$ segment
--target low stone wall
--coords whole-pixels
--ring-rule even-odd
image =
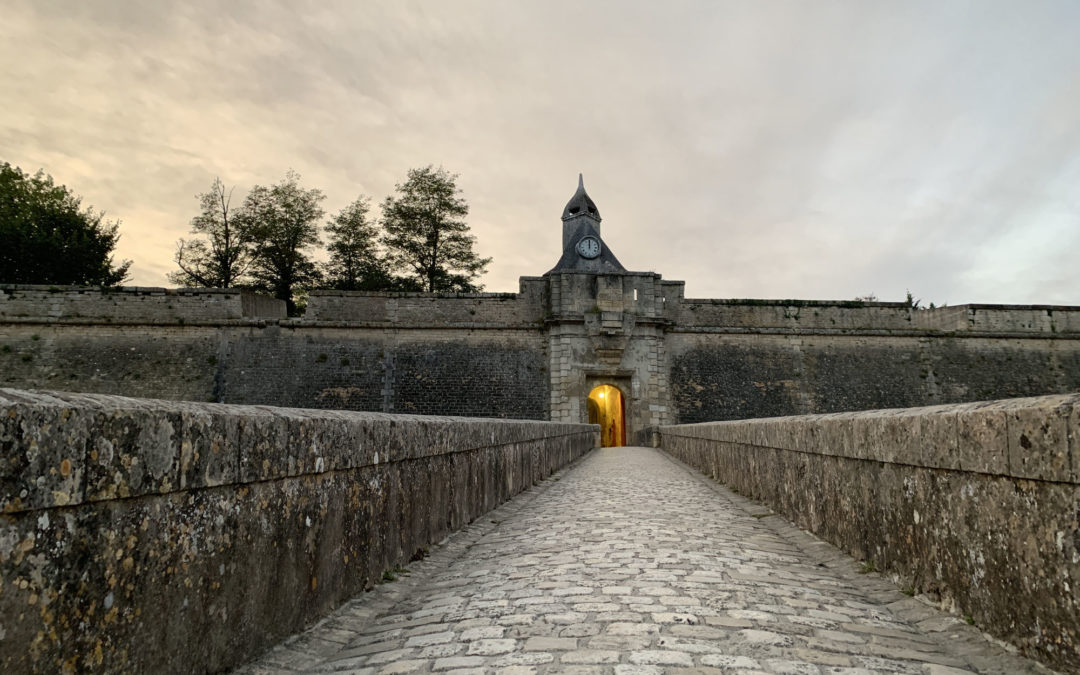
[[[305,627],[377,581],[384,570],[422,554],[426,547],[584,454],[597,443],[597,426],[541,422],[428,417],[160,401],[85,394],[32,392],[0,388],[0,672],[215,672],[239,663]]]
[[[910,590],[929,594],[985,630],[1018,646],[1025,654],[1071,672],[1080,672],[1080,394],[943,406],[659,427],[661,448],[746,496],[765,502],[781,514],[883,572],[896,574]]]
[[[397,292],[359,292],[324,290],[310,291],[304,318],[307,322],[338,324],[392,324],[398,326],[462,326],[483,325],[540,327],[544,317],[543,284],[522,279],[521,293],[419,293]]]
[[[285,319],[286,310],[284,301],[239,289],[171,289],[151,287],[91,287],[0,284],[0,321],[41,323],[90,321],[97,322],[180,323],[199,323],[246,319]]]
[[[671,316],[682,330],[717,329],[766,331],[771,330],[805,332],[819,330],[836,331],[908,332],[913,331],[983,334],[1055,335],[1080,333],[1080,309],[1075,306],[974,304],[915,310],[908,303],[888,302],[731,299],[708,299],[686,298],[679,301],[676,314]]]

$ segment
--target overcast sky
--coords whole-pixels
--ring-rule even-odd
[[[132,260],[136,285],[166,285],[176,239],[186,235],[201,192],[219,175],[241,198],[252,185],[277,183],[290,167],[325,194],[328,215],[364,193],[381,202],[410,168],[434,163],[458,174],[481,254],[495,257],[483,281],[489,291],[517,290],[517,277],[547,272],[561,255],[561,213],[580,172],[603,217],[602,236],[626,267],[687,281],[687,297],[847,299],[873,293],[883,300],[902,300],[907,289],[928,302],[1080,303],[1080,1],[877,2],[560,1],[212,2],[0,0],[0,158],[31,172],[41,168],[122,223],[119,255]]]

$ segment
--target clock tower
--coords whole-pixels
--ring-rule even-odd
[[[562,255],[554,268],[536,281],[542,281],[549,366],[550,420],[599,423],[604,446],[649,442],[646,430],[669,420],[666,357],[663,337],[681,297],[682,282],[664,282],[657,273],[626,271],[601,236],[601,217],[595,202],[587,195],[580,175],[577,189],[562,213]]]
[[[562,256],[551,272],[617,273],[626,271],[625,269],[602,240],[600,233],[602,219],[596,206],[585,190],[582,177],[579,173],[579,182],[577,190],[566,205],[563,213]]]

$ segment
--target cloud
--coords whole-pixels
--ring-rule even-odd
[[[135,260],[135,283],[164,285],[175,240],[185,234],[200,193],[218,176],[242,194],[253,185],[276,182],[290,167],[328,194],[326,210],[332,214],[363,192],[379,203],[411,167],[435,164],[459,173],[482,254],[496,258],[485,280],[491,290],[514,290],[519,276],[543,273],[560,256],[560,213],[580,170],[604,217],[603,236],[625,265],[687,280],[689,296],[849,298],[873,292],[883,299],[901,299],[906,289],[935,302],[1080,302],[1080,275],[1072,271],[1080,213],[1080,48],[1072,33],[1080,12],[1075,3],[764,3],[492,2],[258,3],[14,2],[0,28],[0,57],[13,66],[0,73],[0,143],[7,161],[47,171],[123,223],[120,254]]]

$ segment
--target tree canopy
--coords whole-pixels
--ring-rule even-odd
[[[326,227],[329,237],[328,249],[330,256],[324,272],[324,281],[331,288],[339,290],[385,290],[391,287],[392,280],[379,248],[379,231],[376,223],[367,217],[370,209],[368,198],[361,196],[341,211]]]
[[[297,313],[294,293],[314,287],[320,278],[319,271],[310,254],[310,249],[319,245],[318,222],[325,214],[320,205],[325,197],[319,189],[303,189],[299,183],[300,175],[290,170],[281,182],[269,187],[256,185],[245,199],[239,218],[242,228],[249,232],[255,246],[250,272],[254,287],[271,292],[276,297],[286,301],[290,315]]]
[[[328,260],[318,263],[313,259],[320,245],[319,227],[324,216],[322,191],[301,187],[299,175],[290,170],[279,184],[253,187],[238,207],[232,200],[232,191],[216,178],[208,191],[199,195],[200,211],[191,221],[191,238],[178,240],[174,260],[179,268],[168,275],[171,282],[187,287],[246,287],[267,291],[286,301],[290,315],[297,312],[297,298],[314,287],[366,291],[481,291],[479,278],[492,259],[480,257],[474,250],[475,240],[465,219],[469,209],[456,184],[457,175],[431,166],[409,170],[406,182],[395,186],[395,193],[381,203],[381,218],[374,218],[370,198],[361,195],[326,223]]]
[[[190,241],[179,240],[174,258],[179,270],[168,275],[170,282],[188,287],[230,288],[240,283],[252,262],[254,246],[250,223],[231,203],[232,190],[227,190],[218,177],[213,183],[210,190],[197,196],[201,205],[201,213],[191,220],[191,233],[201,237]]]
[[[383,242],[387,249],[387,260],[393,272],[403,270],[406,275],[402,280],[406,284],[411,281],[425,291],[477,291],[483,288],[477,281],[491,259],[479,257],[473,249],[475,239],[464,219],[469,209],[456,184],[457,175],[429,166],[408,171],[406,183],[396,185],[396,194],[386,198],[382,205],[384,235]]]
[[[119,221],[106,221],[103,213],[81,208],[81,200],[64,186],[56,186],[51,177],[40,171],[31,176],[5,162],[0,165],[0,281],[11,283],[82,285],[118,285],[129,276],[130,261],[114,264],[113,253],[119,238]]]

